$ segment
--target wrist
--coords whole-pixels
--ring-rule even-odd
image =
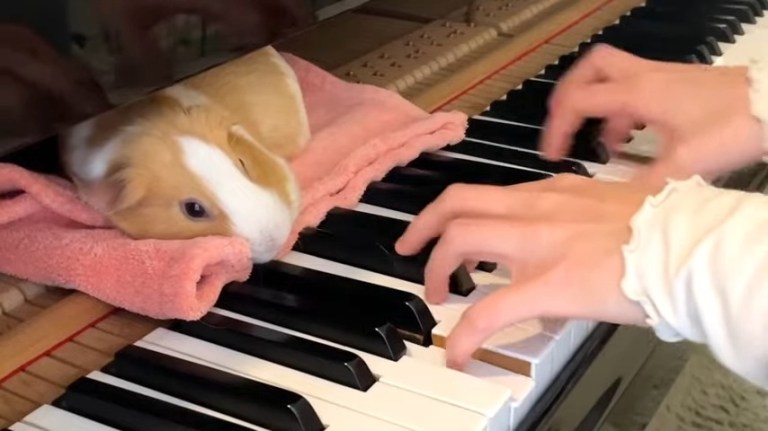
[[[768,68],[765,64],[758,61],[752,61],[745,71],[747,76],[750,113],[758,123],[760,128],[760,141],[764,162],[768,157]]]

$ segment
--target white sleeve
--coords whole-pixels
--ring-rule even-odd
[[[675,341],[684,339],[708,345],[714,356],[733,371],[761,386],[768,388],[768,197],[761,194],[721,189],[711,186],[697,176],[686,181],[671,181],[659,195],[649,197],[631,221],[632,238],[623,249],[625,273],[621,288],[629,298],[640,302],[648,317],[647,322],[662,340]],[[742,52],[731,56],[730,66],[748,66],[749,74],[751,112],[763,125],[765,150],[768,155],[768,50],[764,46],[765,37],[744,38],[737,48]]]
[[[768,197],[761,194],[722,189],[709,185],[698,176],[684,181],[671,181],[659,195],[649,196],[631,222],[632,235],[630,241],[623,249],[625,272],[621,287],[627,297],[640,303],[647,315],[647,322],[661,339],[667,341],[687,340],[707,344],[715,357],[735,372],[763,387],[768,387]]]

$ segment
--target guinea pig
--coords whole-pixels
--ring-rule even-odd
[[[308,120],[299,83],[292,69],[273,47],[266,47],[225,63],[78,124],[63,134],[61,148],[63,165],[83,200],[102,213],[122,232],[135,239],[185,239],[212,235],[239,236],[250,242],[253,262],[259,263],[271,260],[285,243],[298,212],[300,195],[296,179],[287,162],[305,148],[310,136]]]

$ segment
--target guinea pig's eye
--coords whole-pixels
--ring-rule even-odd
[[[202,205],[199,201],[190,199],[181,202],[181,207],[184,214],[189,218],[195,220],[199,220],[207,218],[209,215],[204,205]]]

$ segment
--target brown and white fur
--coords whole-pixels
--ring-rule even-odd
[[[84,200],[107,216],[115,226],[133,238],[182,239],[213,235],[240,236],[250,241],[253,261],[262,262],[272,259],[287,238],[298,211],[300,197],[297,184],[287,162],[304,148],[309,138],[309,128],[301,91],[292,69],[272,47],[266,47],[79,124],[64,135],[62,151],[64,165]]]

